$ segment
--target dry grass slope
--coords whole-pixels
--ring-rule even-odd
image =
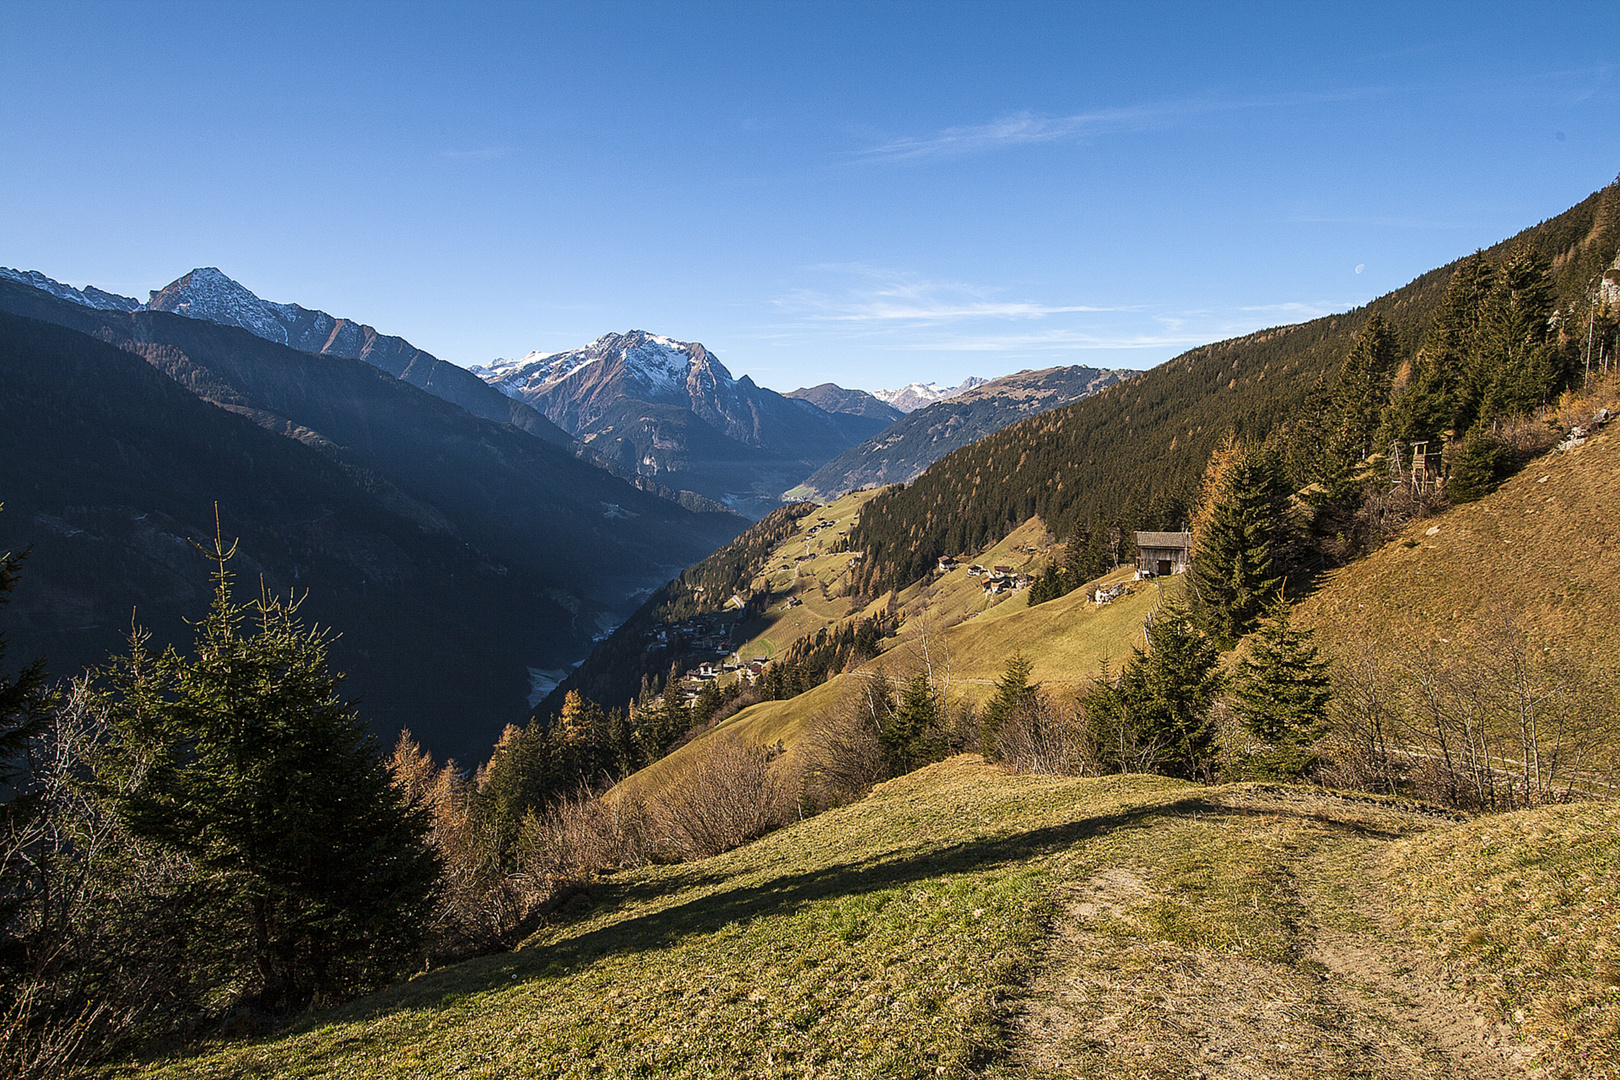
[[[114,1071],[116,1076],[178,1079],[255,1077],[753,1077],[1366,1076],[1619,1075],[1612,1018],[1619,1005],[1607,943],[1587,946],[1576,964],[1511,968],[1512,1000],[1498,995],[1496,947],[1528,931],[1547,941],[1612,943],[1620,929],[1608,836],[1616,823],[1608,807],[1566,807],[1469,824],[1376,801],[1249,785],[1207,789],[1155,777],[1089,779],[1009,776],[964,755],[879,787],[871,797],[704,862],[621,873],[518,951],[433,972],[261,1042],[210,1047],[184,1058]],[[1468,927],[1444,924],[1448,889],[1480,900],[1457,909]]]
[[[1607,664],[1620,653],[1620,623],[1612,606],[1620,573],[1620,441],[1612,430],[1591,439],[1582,447],[1541,457],[1487,498],[1412,525],[1404,536],[1365,559],[1338,570],[1324,588],[1300,605],[1301,622],[1318,627],[1324,640],[1346,646],[1364,638],[1395,646],[1455,637],[1501,612],[1511,611],[1549,643]]]

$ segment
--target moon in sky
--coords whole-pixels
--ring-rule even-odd
[[[1354,272],[1359,275],[1363,272],[1365,268],[1365,264],[1358,264],[1355,268]]]

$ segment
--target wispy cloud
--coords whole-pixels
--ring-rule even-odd
[[[1354,305],[1350,303],[1334,305],[1293,301],[1275,304],[1243,306],[1237,309],[1244,312],[1275,313],[1308,319],[1312,319],[1346,310]]]
[[[1187,336],[1134,333],[1107,334],[1065,330],[1053,330],[1039,334],[961,335],[947,338],[902,343],[894,347],[902,351],[941,352],[1027,353],[1049,351],[1072,351],[1077,349],[1114,350],[1181,348],[1200,343],[1201,339]]]
[[[814,268],[856,278],[854,286],[835,293],[806,289],[796,290],[776,300],[777,307],[807,322],[853,324],[934,326],[971,320],[1037,320],[1055,315],[1114,310],[1103,306],[1080,304],[1056,304],[1003,298],[1003,291],[954,281],[925,279],[912,275],[861,266],[832,265]]]
[[[1348,100],[1379,92],[1376,88],[1357,88],[1334,92],[1261,98],[1198,97],[1106,108],[1058,116],[1021,111],[986,123],[949,127],[931,134],[897,137],[851,153],[857,159],[899,162],[945,156],[962,155],[1032,144],[1079,140],[1107,133],[1150,129],[1190,117],[1212,113],[1306,105]]]
[[[857,151],[856,156],[872,159],[900,161],[937,156],[972,153],[995,148],[1074,139],[1107,131],[1142,127],[1161,121],[1174,111],[1162,106],[1137,106],[1101,110],[1067,116],[1053,117],[1021,112],[984,124],[948,128],[931,135],[902,137]]]

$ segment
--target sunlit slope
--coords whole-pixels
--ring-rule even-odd
[[[1612,666],[1620,655],[1620,623],[1614,616],[1620,581],[1620,442],[1611,430],[1577,448],[1543,456],[1482,501],[1457,507],[1409,527],[1404,536],[1364,559],[1335,572],[1320,591],[1300,604],[1300,616],[1327,640],[1348,648],[1360,641],[1417,645],[1467,634],[1508,612],[1524,627],[1572,655],[1589,655],[1594,663]]]
[[[869,797],[708,861],[613,874],[587,903],[510,953],[435,971],[256,1043],[231,1045],[115,1075],[171,1078],[322,1077],[876,1077],[1377,1076],[1383,1078],[1507,1075],[1614,1077],[1619,1000],[1607,944],[1620,939],[1620,879],[1607,838],[1617,823],[1609,806],[1551,807],[1460,826],[1444,816],[1301,789],[1236,785],[1206,789],[1158,777],[1014,777],[962,756],[881,786]],[[1507,987],[1496,976],[1503,954],[1525,956]]]
[[[1143,640],[1143,625],[1150,612],[1179,592],[1181,583],[1132,582],[1134,571],[1126,567],[1100,580],[1106,584],[1126,584],[1131,591],[1108,605],[1097,606],[1082,588],[1031,609],[1025,592],[1006,597],[987,609],[978,579],[959,569],[943,576],[923,590],[910,590],[899,599],[909,615],[896,641],[881,656],[789,700],[762,702],[749,707],[626,781],[627,785],[657,787],[677,780],[704,754],[710,738],[739,738],[750,743],[791,745],[881,672],[902,677],[928,664],[950,698],[983,703],[1016,651],[1032,664],[1032,677],[1061,700],[1080,693],[1107,660],[1115,670]],[[1007,548],[1045,532],[1034,521],[1008,538],[990,555],[1036,561],[1038,557]],[[972,616],[951,626],[950,618],[961,619],[965,607]]]

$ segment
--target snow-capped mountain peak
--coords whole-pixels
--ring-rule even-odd
[[[969,377],[956,386],[942,387],[934,382],[925,383],[915,382],[898,389],[883,389],[871,391],[873,396],[906,414],[940,401],[954,397],[986,384],[989,380],[977,377]]]
[[[265,339],[282,344],[294,344],[289,339],[289,325],[297,322],[305,310],[296,305],[275,303],[264,300],[214,267],[203,267],[194,270],[159,290],[154,290],[145,308],[241,327]]]
[[[105,310],[132,311],[143,307],[139,300],[107,292],[90,285],[78,289],[55,280],[37,271],[21,271],[0,266],[0,278],[36,288],[58,298],[93,308]]]
[[[583,348],[553,353],[535,351],[517,359],[501,359],[471,370],[511,397],[528,400],[534,395],[545,394],[572,377],[595,365],[613,364],[622,368],[623,376],[635,391],[634,396],[651,400],[687,398],[692,383],[708,389],[736,384],[728,371],[699,343],[688,343],[634,329],[626,333],[606,333]]]

